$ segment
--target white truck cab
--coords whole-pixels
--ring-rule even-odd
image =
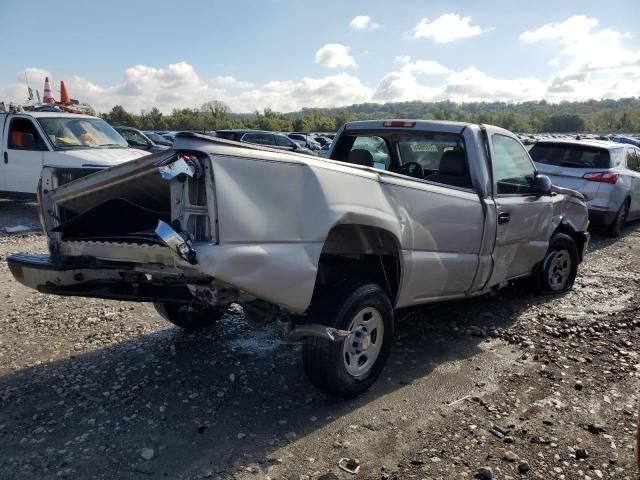
[[[81,170],[79,176],[77,171],[74,177],[81,176],[83,171],[87,173],[112,166],[147,155],[145,151],[129,148],[127,142],[110,125],[100,118],[87,115],[53,112],[23,112],[19,113],[0,113],[0,197],[22,197],[35,195],[43,166]]]

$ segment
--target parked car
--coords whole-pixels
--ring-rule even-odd
[[[532,147],[530,154],[540,172],[548,175],[554,184],[576,190],[582,193],[589,209],[589,214],[592,224],[606,227],[608,234],[615,237],[620,234],[626,221],[640,218],[640,149],[632,145],[596,140],[541,140]]]
[[[0,149],[0,196],[7,198],[31,198],[35,197],[43,166],[56,166],[60,169],[66,169],[67,173],[58,180],[63,182],[148,154],[142,150],[130,148],[123,138],[108,124],[102,119],[92,116],[49,111],[40,112],[0,113],[0,132],[4,132],[1,138]]]
[[[332,143],[332,139],[329,138],[321,135],[313,135],[312,137],[314,141],[315,141],[321,145],[321,147]]]
[[[313,151],[320,151],[321,145],[309,136],[305,134],[293,132],[291,133],[285,134],[291,139],[302,145],[307,148]]]
[[[616,135],[618,136],[615,136],[611,139],[613,142],[633,145],[637,147],[640,147],[640,140],[637,140],[639,139],[627,136]]]
[[[331,144],[330,143],[322,146],[318,154],[319,156],[324,158],[328,158],[330,149],[331,148]]]
[[[156,144],[156,145],[163,146],[171,147],[173,143],[173,142],[169,140],[161,135],[155,132],[151,131],[143,131],[144,135]]]
[[[539,174],[525,149],[511,132],[495,127],[453,122],[395,120],[352,122],[340,128],[327,160],[191,133],[179,133],[171,150],[123,164],[75,182],[55,187],[60,172],[55,166],[43,169],[41,211],[50,249],[48,254],[16,254],[6,259],[16,280],[43,293],[153,302],[161,316],[183,328],[191,329],[209,325],[221,317],[230,303],[240,302],[249,320],[259,325],[280,318],[287,338],[303,340],[303,364],[313,384],[337,396],[350,397],[365,391],[381,373],[393,345],[395,309],[428,303],[469,297],[492,292],[519,278],[530,277],[540,292],[558,293],[571,289],[588,242],[588,212],[579,192],[552,186],[548,178]],[[292,315],[277,316],[281,310]]]
[[[150,152],[151,153],[156,153],[167,149],[167,146],[159,145],[157,144],[142,132],[136,128],[124,126],[114,126],[115,130],[126,140],[129,146]]]
[[[312,151],[304,147],[293,141],[285,135],[277,132],[254,130],[249,130],[235,129],[233,130],[217,130],[216,133],[219,138],[224,138],[229,140],[266,146],[277,149],[299,153],[313,155]]]

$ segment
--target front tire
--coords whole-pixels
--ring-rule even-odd
[[[316,337],[306,337],[303,344],[303,361],[305,370],[309,378],[314,385],[332,395],[343,398],[354,397],[364,392],[374,383],[381,373],[389,356],[393,340],[394,320],[393,306],[386,292],[377,284],[359,281],[343,281],[319,294],[314,300],[313,313],[319,323],[352,332],[344,341],[336,342]]]
[[[614,238],[618,237],[622,232],[623,228],[628,216],[630,203],[629,199],[626,199],[621,206],[616,215],[612,223],[608,226],[607,231],[607,235]]]
[[[214,324],[224,315],[225,309],[221,307],[215,307],[199,305],[165,302],[154,302],[153,304],[157,312],[165,319],[177,326],[185,330],[195,330],[204,328]]]
[[[562,233],[556,233],[552,237],[549,243],[549,247],[544,259],[538,267],[535,274],[536,284],[537,290],[541,293],[562,293],[571,289],[573,285],[577,272],[579,261],[578,251],[575,243],[571,237]]]

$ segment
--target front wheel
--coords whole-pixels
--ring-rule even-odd
[[[154,306],[157,312],[164,318],[173,324],[185,330],[194,330],[204,328],[213,324],[221,318],[225,312],[225,308],[198,305],[164,302],[154,302]]]
[[[537,290],[542,293],[561,293],[569,290],[572,288],[577,272],[579,260],[578,252],[575,243],[571,237],[562,233],[557,233],[550,239],[548,252],[543,260],[536,270],[535,277]]]
[[[388,358],[393,340],[394,317],[392,304],[386,292],[377,284],[358,281],[343,281],[319,295],[314,301],[314,317],[321,323],[343,330],[348,330],[351,334],[339,343],[316,337],[306,337],[303,346],[303,361],[306,373],[313,384],[333,395],[344,398],[354,397],[364,392],[374,383],[381,373]]]

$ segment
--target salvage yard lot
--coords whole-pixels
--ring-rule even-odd
[[[276,325],[257,332],[244,321],[240,308],[225,317],[215,328],[188,335],[161,319],[150,305],[43,295],[27,289],[13,280],[4,262],[6,255],[20,251],[47,251],[42,235],[0,236],[0,455],[0,478],[185,478],[231,478],[316,479],[330,472],[341,478],[417,478],[468,479],[483,466],[492,469],[493,478],[637,478],[634,455],[639,389],[640,285],[640,223],[630,223],[617,241],[595,235],[573,291],[563,296],[533,296],[522,286],[506,289],[496,295],[401,312],[393,354],[380,380],[364,395],[350,402],[333,399],[311,387],[298,361],[300,346],[280,341]],[[36,205],[0,201],[0,228],[18,224],[37,225]],[[355,477],[336,468],[341,457],[358,457],[362,467]]]

